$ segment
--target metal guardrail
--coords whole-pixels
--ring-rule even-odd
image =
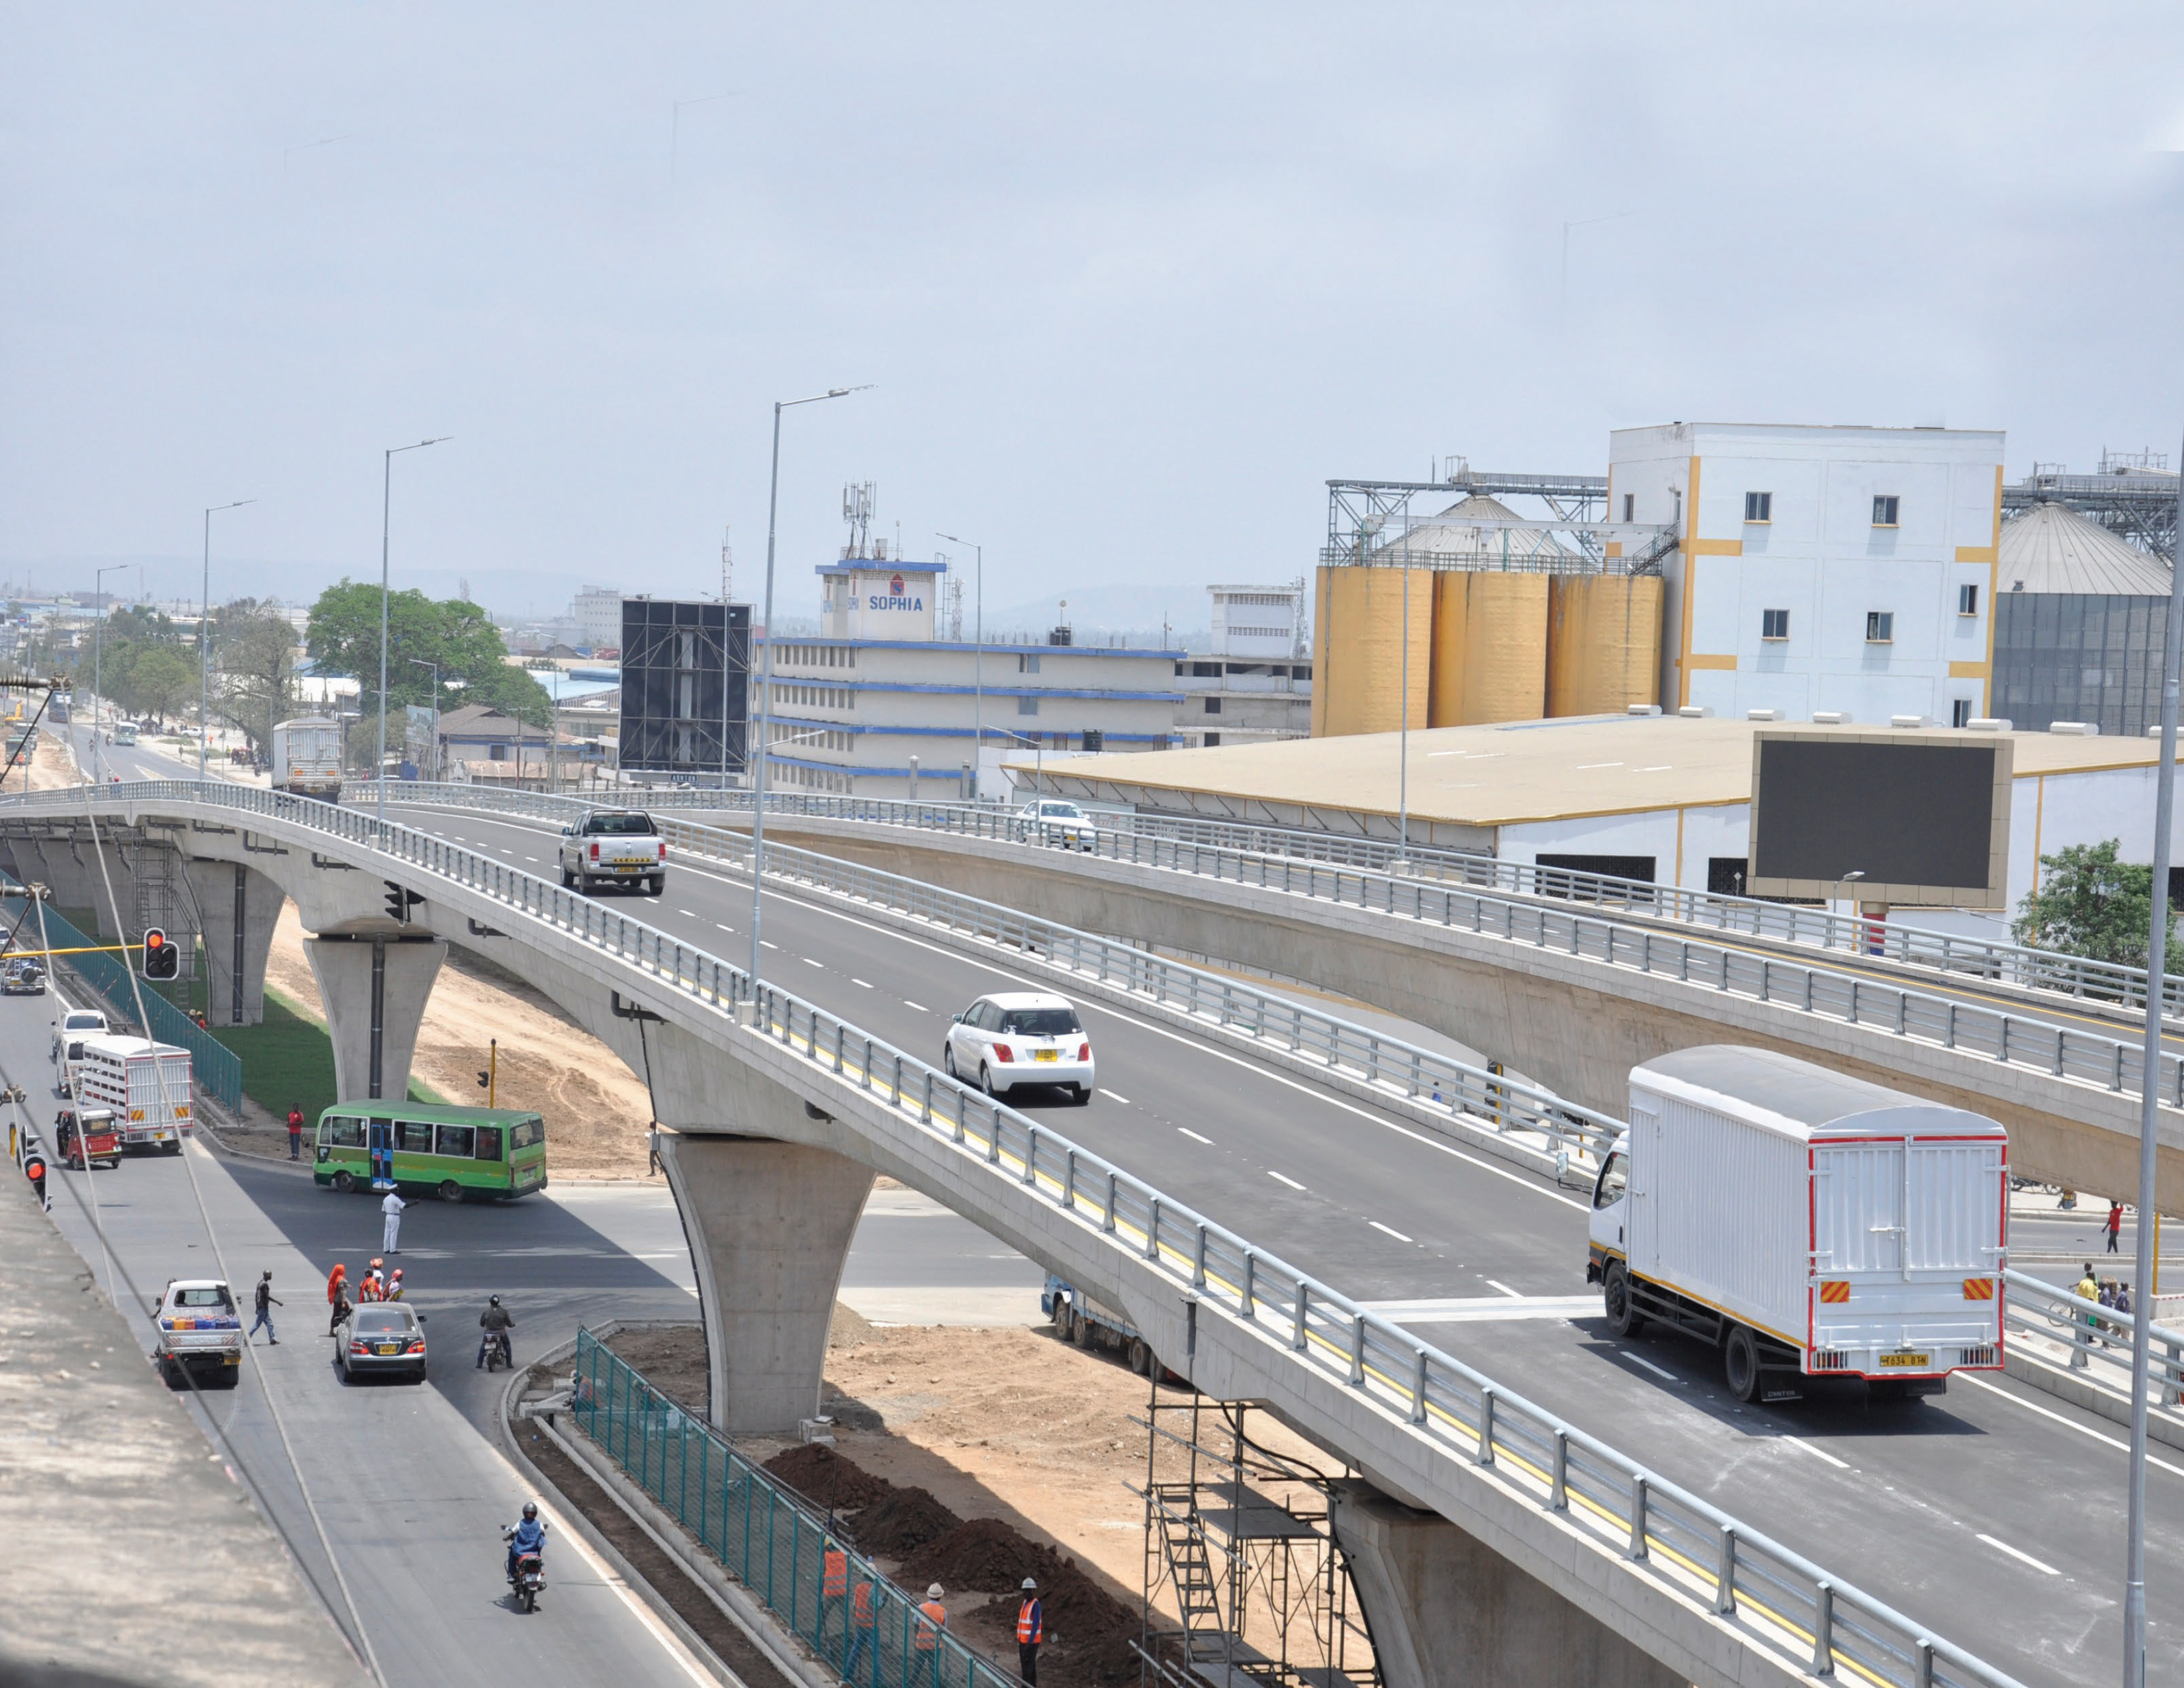
[[[2136,1313],[2119,1312],[2015,1269],[2006,1269],[2004,1316],[2008,1329],[2067,1344],[2070,1368],[2095,1372],[2130,1395],[2132,1345],[2138,1320]],[[2150,1405],[2159,1409],[2184,1401],[2184,1333],[2154,1323],[2149,1327]]]
[[[1937,932],[1808,906],[1501,860],[1482,854],[1351,837],[1325,832],[1153,814],[1095,813],[1095,855],[1195,872],[1189,859],[1148,857],[1138,841],[1301,860],[1356,869],[1360,872],[1582,903],[1699,927],[1719,933],[1800,945],[2059,994],[2128,1011],[2144,1009],[2147,970],[2023,946]],[[767,813],[869,822],[1008,841],[1029,842],[1013,811],[987,805],[769,792]],[[749,791],[674,789],[618,792],[613,801],[632,806],[749,813]],[[2168,974],[2164,987],[2164,1012],[2184,1020],[2184,975]],[[389,783],[390,802],[398,790],[421,791],[423,783]],[[604,793],[580,799],[593,806],[608,806]],[[471,794],[477,788],[457,785],[443,789]],[[538,794],[490,793],[491,797],[534,796]]]
[[[231,814],[259,814],[342,839],[469,889],[618,959],[702,1010],[747,1016],[751,1028],[821,1074],[855,1089],[897,1126],[929,1132],[1079,1225],[1094,1229],[1196,1298],[1201,1310],[1238,1321],[1286,1345],[1298,1363],[1351,1388],[1388,1423],[1402,1423],[1446,1457],[1491,1467],[1503,1481],[1601,1543],[1648,1566],[1685,1601],[1738,1624],[1748,1640],[1822,1676],[1845,1671],[1886,1688],[2019,1688],[2008,1675],[1595,1438],[1059,1134],[818,1007],[673,937],[474,850],[347,809],[232,784],[165,780],[98,788],[102,806],[135,809],[173,800]],[[0,799],[0,816],[83,806],[80,789]]]
[[[216,1100],[232,1117],[241,1116],[241,1060],[189,1016],[148,989],[143,995],[144,1008],[152,1022],[145,1035],[190,1050],[194,1085]],[[128,965],[70,922],[48,904],[43,916],[47,939],[56,948],[79,952],[57,958],[104,1001],[111,1024],[125,1027],[136,1022],[136,999]],[[24,911],[24,893],[10,883],[0,890],[0,912],[11,926]],[[34,921],[24,926],[25,937],[36,932]]]
[[[978,1685],[1017,1685],[1020,1680],[921,1618],[916,1601],[855,1550],[849,1530],[744,1457],[718,1430],[683,1412],[587,1328],[579,1331],[570,1412],[586,1433],[823,1661],[827,1669],[854,1688],[978,1688]],[[829,1551],[844,1554],[842,1591],[827,1592],[824,1561]]]
[[[1495,1136],[1540,1139],[1536,1165],[1556,1173],[1572,1164],[1596,1166],[1627,1128],[1618,1118],[1563,1099],[1551,1090],[1430,1050],[1250,985],[1108,939],[902,876],[776,843],[767,848],[769,876],[865,905],[898,912],[984,944],[1019,952],[1084,978],[1111,985],[1362,1082],[1428,1123],[1462,1118]],[[717,861],[748,874],[751,846],[747,834],[655,814],[663,837],[677,852]],[[538,794],[494,793],[496,810],[549,821],[579,816],[586,805]]]
[[[1106,853],[1110,858],[1185,872],[1228,883],[1324,900],[1679,981],[2130,1095],[2141,1093],[2142,1045],[1835,970],[1588,914],[1561,902],[1522,900],[1484,891],[1211,846],[1129,837]],[[2154,1083],[2163,1104],[2184,1109],[2184,1057],[2164,1050],[2158,1059]],[[528,794],[493,794],[499,801],[476,806],[515,811],[519,797],[530,805],[570,802]]]

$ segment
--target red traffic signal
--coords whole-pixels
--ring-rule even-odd
[[[142,950],[142,974],[148,980],[172,980],[178,977],[180,955],[178,948],[168,940],[163,929],[153,928],[145,931]]]

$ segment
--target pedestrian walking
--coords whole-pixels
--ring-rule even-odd
[[[266,1268],[255,1289],[254,1295],[255,1319],[246,1338],[255,1334],[261,1326],[266,1330],[269,1339],[269,1345],[278,1345],[278,1340],[270,1309],[271,1306],[284,1305],[270,1293],[271,1271]]]
[[[2119,1201],[2112,1200],[2106,1223],[2107,1242],[2107,1252],[2113,1254],[2119,1253],[2119,1240],[2124,1210],[2123,1204]]]
[[[398,1240],[401,1215],[406,1205],[395,1189],[389,1189],[382,1204],[382,1211],[384,1217],[382,1248],[388,1256],[399,1254]]]
[[[393,1269],[383,1291],[382,1299],[390,1302],[401,1301],[404,1297],[403,1269],[398,1267]]]
[[[299,1104],[292,1102],[287,1118],[290,1160],[294,1162],[300,1160],[304,1115]]]
[[[346,1264],[337,1262],[329,1273],[326,1286],[326,1300],[332,1312],[330,1318],[329,1334],[332,1335],[347,1313],[340,1310],[346,1302],[345,1286]]]
[[[906,1681],[913,1686],[922,1679],[939,1688],[939,1656],[940,1633],[947,1620],[944,1587],[937,1582],[929,1585],[925,1600],[920,1603],[913,1637],[916,1657]]]
[[[1036,1688],[1039,1650],[1044,1640],[1043,1610],[1035,1579],[1027,1575],[1020,1587],[1021,1599],[1015,1632],[1019,1651],[1019,1676],[1028,1688]]]
[[[2075,1344],[2071,1362],[2074,1368],[2083,1368],[2088,1364],[2088,1356],[2098,1323],[2098,1314],[2087,1311],[2080,1317],[2075,1339]],[[2100,1285],[2091,1262],[2086,1262],[2081,1278],[2074,1288],[2074,1293],[2083,1301],[2098,1303],[2100,1295]]]
[[[815,1643],[823,1657],[827,1650],[828,1630],[838,1622],[843,1630],[844,1647],[848,1643],[848,1599],[849,1563],[845,1546],[831,1535],[822,1536],[821,1603]]]
[[[878,1614],[874,1599],[874,1586],[869,1574],[861,1573],[854,1590],[851,1605],[851,1639],[842,1671],[844,1683],[855,1687],[858,1663],[870,1652],[876,1674],[878,1665],[877,1635]]]

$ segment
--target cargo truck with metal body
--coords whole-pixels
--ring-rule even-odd
[[[124,1144],[131,1146],[158,1146],[164,1153],[176,1154],[194,1129],[192,1060],[187,1049],[131,1036],[111,1034],[84,1037],[74,1077],[75,1097],[83,1107],[111,1110]]]
[[[1806,1377],[1864,1378],[1877,1399],[1942,1393],[1951,1371],[2001,1369],[2008,1191],[2007,1134],[2000,1123],[1763,1050],[1718,1045],[1673,1052],[1631,1070],[1630,1128],[1603,1164],[1593,1193],[1588,1281],[1602,1283],[1610,1332],[1626,1338],[1655,1320],[1716,1346],[1730,1394],[1741,1401],[1795,1397]]]
[[[271,731],[270,770],[273,788],[295,794],[338,803],[343,789],[343,746],[340,723],[327,717],[304,717],[275,724]]]

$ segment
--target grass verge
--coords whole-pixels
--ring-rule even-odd
[[[209,1028],[211,1035],[240,1058],[244,1095],[276,1117],[284,1117],[292,1105],[300,1105],[307,1121],[315,1123],[320,1111],[338,1101],[331,1038],[325,1025],[293,1000],[269,986],[265,992],[265,1015],[261,1025]],[[414,1079],[410,1087],[410,1100],[434,1102],[442,1099]]]

